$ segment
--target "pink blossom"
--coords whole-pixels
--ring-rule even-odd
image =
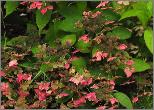
[[[68,96],[70,94],[65,93],[61,93],[56,97],[60,98]]]
[[[93,57],[94,58],[93,61],[100,61],[108,56],[108,53],[99,51],[95,53]]]
[[[110,62],[117,58],[118,57],[109,57],[107,60],[107,62]]]
[[[102,52],[98,51],[100,52],[96,52],[95,58],[96,56],[96,61],[101,61],[102,59]]]
[[[25,1],[20,2],[21,5],[26,5],[28,3]]]
[[[112,105],[116,103],[117,102],[119,101],[115,98],[110,98],[109,101],[110,101]]]
[[[20,97],[27,97],[29,94],[29,92],[19,90],[18,93]]]
[[[118,47],[119,50],[124,50],[128,47],[124,44],[120,44]]]
[[[90,40],[88,36],[88,34],[86,34],[82,36],[78,39],[81,40],[82,40],[86,43],[88,43]]]
[[[43,8],[42,10],[41,8],[41,12],[43,15],[47,12],[47,8]]]
[[[50,5],[46,7],[48,10],[53,10],[53,6]]]
[[[42,101],[46,100],[46,94],[47,96],[46,92],[43,92],[38,89],[35,89],[35,91],[37,95],[39,100]]]
[[[18,73],[17,76],[17,82],[20,83],[23,79],[23,74],[22,73]]]
[[[92,82],[92,78],[90,78],[86,80],[82,80],[81,83],[80,81],[81,85],[87,86],[85,85],[90,85]]]
[[[2,71],[0,71],[0,77],[4,77],[5,75],[6,74]]]
[[[65,77],[65,75],[60,73],[59,72],[59,76],[63,78]]]
[[[100,106],[95,109],[97,110],[103,110],[107,107],[105,106]]]
[[[113,90],[115,85],[115,82],[112,80],[110,80],[109,83],[111,86],[112,91]]]
[[[128,5],[129,5],[129,1],[118,1],[117,3],[119,4]]]
[[[23,74],[23,79],[26,80],[31,80],[32,75],[30,74]]]
[[[133,74],[135,72],[135,68],[131,68],[127,67],[124,69],[124,71],[127,77],[128,78],[132,76],[132,72]]]
[[[77,54],[75,53],[81,52],[79,50],[75,50],[71,53],[73,54]]]
[[[81,97],[80,99],[73,101],[74,107],[78,107],[84,104],[85,103],[86,103],[85,97]]]
[[[84,97],[90,101],[94,101],[97,102],[98,101],[96,97],[96,93],[94,92],[92,92],[88,94]]]
[[[72,77],[68,80],[76,84],[77,85],[83,80],[83,76],[77,75],[74,77]]]
[[[28,74],[26,74],[18,73],[17,76],[17,82],[19,83],[23,80],[31,80],[32,75]]]
[[[108,55],[108,53],[104,52],[103,51],[102,56],[103,59],[107,57]]]
[[[107,6],[105,5],[108,4],[108,1],[101,1],[100,4],[95,8],[99,8],[103,6]]]
[[[0,89],[3,93],[3,95],[8,95],[10,90],[9,83],[6,83],[2,82],[1,85]]]
[[[94,85],[89,88],[97,89],[100,88],[95,84]]]
[[[41,9],[41,8],[43,4],[42,2],[37,1],[32,3],[31,4],[29,8],[29,9],[33,9],[38,8],[36,9]]]
[[[132,102],[134,103],[138,102],[138,97],[133,97]]]
[[[105,23],[106,25],[114,23],[116,21],[106,21]]]
[[[69,69],[70,68],[70,64],[68,62],[64,65],[65,69]]]
[[[111,80],[108,82],[112,85],[115,85],[115,82],[112,80]]]
[[[39,87],[38,85],[39,90],[48,90],[49,88],[50,82],[43,82],[39,83]]]
[[[99,11],[95,12],[97,13],[92,14],[92,18],[96,18],[97,16],[101,14],[101,12]]]
[[[16,67],[18,65],[17,60],[13,60],[9,62],[9,67]]]
[[[129,66],[130,66],[134,64],[134,61],[132,60],[128,60],[125,64]]]

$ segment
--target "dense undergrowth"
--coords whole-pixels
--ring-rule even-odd
[[[83,109],[126,109],[151,109],[153,101],[152,88],[152,70],[153,59],[152,12],[152,0],[139,2],[117,1],[87,2],[60,1],[54,2],[40,1],[18,2],[12,1],[2,2],[1,20],[2,24],[1,59],[2,64],[0,74],[2,83],[1,84],[1,90],[2,94],[1,101],[1,109],[8,108],[24,108],[33,109],[31,108],[64,109],[74,108]]]

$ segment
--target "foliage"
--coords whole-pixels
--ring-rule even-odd
[[[100,110],[105,109],[132,109],[134,108],[139,109],[143,108],[146,109],[152,109],[152,77],[153,49],[151,20],[152,16],[152,1],[139,2],[119,1],[112,1],[92,2],[86,1],[82,2],[68,1],[63,2],[61,1],[27,1],[19,2],[8,1],[4,2],[5,7],[1,10],[6,14],[2,16],[4,31],[2,34],[2,67],[0,74],[2,81],[0,88],[2,92],[2,103],[1,109],[74,109],[96,109]],[[12,36],[7,36],[10,31],[4,26],[7,26],[7,22],[15,16],[19,16],[24,21],[24,25],[19,26],[27,26],[23,33],[23,34],[12,38]]]

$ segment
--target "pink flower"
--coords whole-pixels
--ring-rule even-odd
[[[76,77],[72,77],[68,80],[76,84],[77,85],[83,80],[83,76],[79,75],[74,76]]]
[[[127,67],[124,69],[124,71],[127,77],[128,78],[132,76],[132,72],[133,74],[135,72],[135,68],[131,68]]]
[[[78,107],[84,104],[85,103],[86,103],[85,97],[81,97],[80,99],[73,101],[74,107]]]
[[[26,5],[28,3],[25,1],[21,1],[20,4],[22,5]]]
[[[43,15],[47,12],[47,8],[43,8],[42,10],[41,8],[41,12]]]
[[[86,34],[82,36],[78,39],[81,40],[82,40],[86,43],[88,43],[90,40],[88,36],[88,34]]]
[[[115,82],[112,80],[111,80],[108,82],[112,85],[115,85]]]
[[[99,51],[95,53],[93,57],[94,58],[93,61],[100,61],[108,56],[108,53]]]
[[[109,57],[107,60],[107,62],[110,62],[117,58],[118,57]]]
[[[69,69],[70,68],[70,64],[68,62],[64,65],[65,69]]]
[[[17,60],[13,60],[9,62],[9,67],[16,67],[18,65]]]
[[[103,110],[107,107],[105,106],[100,106],[95,109],[97,110]]]
[[[59,76],[63,78],[65,77],[65,75],[60,73],[59,72]]]
[[[61,93],[56,97],[60,98],[68,96],[70,94],[65,93]]]
[[[43,4],[42,2],[37,1],[32,3],[31,4],[29,8],[29,9],[33,9],[38,8],[36,9],[41,9],[41,8]]]
[[[111,86],[112,91],[113,90],[115,85],[115,82],[112,80],[110,80],[109,83]]]
[[[50,5],[46,7],[48,10],[53,10],[53,6]]]
[[[132,60],[128,60],[125,64],[129,66],[130,66],[134,64],[134,61]]]
[[[32,75],[28,74],[26,74],[18,73],[17,76],[17,82],[19,83],[23,80],[31,80]]]
[[[89,88],[97,89],[100,88],[95,84],[94,85]]]
[[[108,5],[108,1],[101,1],[100,4],[95,8],[99,8],[106,5],[107,3]]]
[[[132,102],[134,103],[138,102],[138,97],[133,97]]]
[[[119,101],[115,98],[110,98],[109,101],[110,101],[112,105],[116,103],[117,102]]]
[[[86,80],[82,80],[81,83],[80,81],[81,85],[87,86],[85,85],[90,85],[92,82],[92,78],[90,78]]]
[[[49,88],[50,82],[43,82],[38,84],[40,85],[38,86],[39,90],[46,90],[46,92]]]
[[[23,75],[24,74],[20,73],[18,74],[17,75],[17,82],[20,83],[23,79]]]
[[[102,59],[102,52],[98,51],[100,52],[96,52],[95,58],[96,56],[96,61],[101,61]]]
[[[106,21],[105,23],[106,25],[114,23],[116,21]]]
[[[124,50],[128,47],[124,44],[120,44],[118,47],[119,50]]]
[[[103,59],[107,57],[108,55],[108,53],[104,52],[103,54],[102,52],[102,57]]]
[[[97,13],[92,14],[92,18],[96,18],[97,16],[101,14],[101,12],[99,11],[95,12]]]
[[[32,75],[30,74],[23,74],[23,79],[26,80],[31,80]]]
[[[129,5],[129,1],[118,1],[117,3],[119,4],[128,5]]]
[[[42,101],[46,100],[46,96],[47,96],[46,92],[43,92],[38,89],[35,89],[35,91],[37,95],[39,100]]]
[[[0,77],[4,77],[5,75],[6,74],[2,71],[0,71]]]
[[[81,51],[78,50],[76,50],[71,53],[73,54],[75,54]]]
[[[88,94],[84,97],[90,101],[94,101],[97,102],[98,101],[96,97],[96,93],[94,92],[92,92]]]
[[[19,90],[18,93],[20,97],[27,97],[29,94],[29,92]]]
[[[9,83],[6,83],[2,82],[0,88],[0,89],[3,93],[3,95],[8,95],[10,90]]]

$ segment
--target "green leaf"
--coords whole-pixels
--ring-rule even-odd
[[[140,59],[133,59],[134,62],[133,67],[135,68],[135,72],[141,72],[147,70],[151,68],[149,64],[144,61]]]
[[[80,57],[81,58],[74,59],[72,62],[73,67],[74,66],[77,71],[78,72],[82,74],[84,70],[85,67],[86,69],[86,65],[87,63],[84,58]]]
[[[85,43],[83,42],[85,41],[79,40],[76,45],[76,48],[80,50],[80,52],[85,53],[89,53],[91,50],[91,42]]]
[[[153,32],[151,28],[147,28],[144,32],[144,37],[145,43],[147,47],[150,51],[152,54],[153,52],[153,35],[152,37],[153,33]]]
[[[74,34],[70,34],[72,35],[65,35],[61,40],[62,45],[65,46],[71,46],[75,44],[76,40],[76,35]]]
[[[5,7],[6,9],[6,13],[5,17],[9,15],[15,11],[16,11],[17,6],[18,8],[19,2],[15,1],[6,1]]]
[[[131,37],[131,32],[127,29],[124,27],[117,27],[113,29],[112,32],[107,33],[108,35],[118,37],[122,40],[123,40],[127,39]]]
[[[152,11],[149,6],[151,5],[149,5],[150,3],[143,1],[140,2],[137,2],[132,5],[133,7],[133,9],[129,9],[122,14],[120,20],[122,20],[122,19],[135,16],[138,17],[138,18],[144,27],[146,27],[147,24],[152,15],[151,11]]]
[[[79,20],[81,20],[81,18],[77,18],[76,16],[76,18],[72,17],[73,18],[67,18],[62,21],[61,22],[59,26],[61,30],[68,32],[77,32],[81,30],[82,29],[79,29],[75,27],[75,23]]]
[[[115,95],[114,96],[119,102],[119,103],[128,109],[132,109],[133,107],[132,103],[128,96],[125,94],[121,92],[117,92],[113,94]]]
[[[47,25],[50,20],[52,12],[51,10],[47,11],[47,13],[43,15],[40,11],[41,10],[37,10],[36,13],[36,23],[38,27],[40,32],[41,32],[43,28]]]
[[[120,19],[120,15],[116,13],[111,10],[104,10],[102,11],[103,17],[102,19],[106,21],[110,21],[119,20]]]
[[[45,41],[51,45],[52,45],[54,41],[58,35],[59,27],[60,21],[55,21],[57,22],[51,23],[50,22],[49,27],[45,36]]]
[[[81,29],[76,28],[75,24],[77,21],[82,19],[82,13],[86,6],[86,3],[82,2],[78,2],[77,4],[70,5],[66,7],[64,7],[60,6],[59,9],[60,7],[59,12],[60,14],[66,18],[61,22],[61,24],[59,26],[61,30],[68,32],[77,32],[81,30]]]
[[[147,9],[149,12],[148,11],[149,16],[152,16],[153,14],[152,15],[153,9],[152,5],[153,7],[152,2],[152,0],[151,0],[149,1],[148,1],[147,5]]]

